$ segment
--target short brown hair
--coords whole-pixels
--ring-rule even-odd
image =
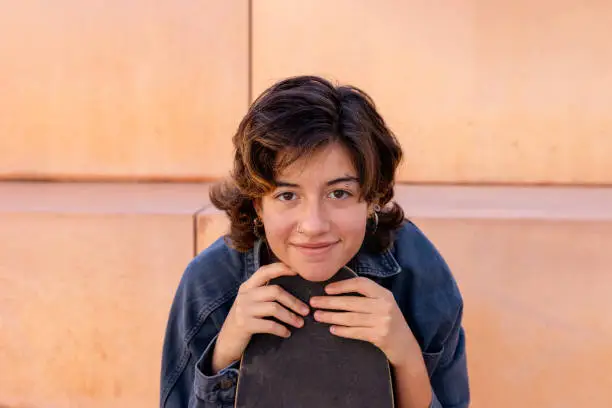
[[[372,252],[384,250],[392,243],[394,232],[404,221],[404,211],[392,200],[394,192],[395,172],[402,158],[402,151],[399,143],[378,112],[372,99],[363,91],[353,86],[335,86],[325,79],[314,76],[298,76],[283,80],[270,87],[255,100],[242,120],[233,139],[235,151],[233,170],[229,179],[211,188],[210,197],[215,207],[226,212],[231,222],[230,231],[226,237],[227,243],[241,252],[251,249],[257,237],[254,230],[254,223],[257,216],[254,205],[255,200],[274,190],[276,175],[293,162],[333,143],[339,143],[349,150],[354,167],[357,171],[363,199],[369,203],[378,203],[382,208],[378,215],[379,221],[376,230],[368,229],[363,247]]]

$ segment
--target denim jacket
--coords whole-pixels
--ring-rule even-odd
[[[233,407],[240,362],[234,363],[213,375],[211,371],[211,358],[217,336],[238,292],[239,286],[260,267],[260,252],[265,244],[259,240],[249,252],[241,253],[230,247],[220,238],[190,262],[179,284],[170,312],[163,348],[161,376],[160,408],[213,408]],[[433,394],[432,407],[467,407],[470,399],[466,361],[465,337],[462,325],[463,300],[455,281],[446,263],[433,245],[413,223],[407,221],[397,233],[392,246],[383,253],[373,254],[360,251],[348,264],[358,275],[365,276],[390,290],[420,346],[429,375]]]

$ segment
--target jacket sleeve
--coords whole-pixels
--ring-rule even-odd
[[[466,355],[465,334],[462,325],[464,306],[463,298],[456,281],[447,263],[434,245],[414,223],[407,221],[398,233],[394,246],[394,254],[397,261],[404,271],[398,278],[400,306],[422,348],[424,361],[430,378],[430,383],[433,395],[430,408],[462,408],[470,406],[470,395]]]
[[[216,342],[216,337],[215,337],[195,365],[194,393],[188,407],[190,408],[233,407],[236,391],[237,381],[239,373],[239,361],[235,362],[215,374],[211,374],[212,360],[212,356]]]
[[[462,309],[461,308],[452,330],[444,344],[439,363],[432,374],[430,379],[433,393],[433,398],[430,408],[468,408],[470,401],[470,396],[465,345],[465,334],[461,324]]]
[[[216,335],[210,342],[203,353],[197,359],[192,355],[193,351],[182,353],[186,362],[182,371],[179,367],[172,371],[162,371],[162,389],[160,407],[165,408],[212,408],[233,407],[239,370],[239,362],[234,362],[217,373],[212,375],[211,368],[212,356],[216,342]]]
[[[201,276],[209,270],[220,270],[217,265],[210,265],[197,259],[187,268],[176,292],[170,311],[163,344],[162,355],[160,394],[160,408],[217,408],[233,406],[234,395],[238,374],[238,361],[213,375],[211,363],[218,333],[225,319],[237,292],[237,286],[232,282],[228,285],[224,280],[227,274],[218,273]]]

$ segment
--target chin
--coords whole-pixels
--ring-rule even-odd
[[[338,267],[327,265],[315,265],[307,265],[296,268],[296,270],[301,277],[309,281],[316,282],[323,282],[328,280],[331,278],[339,271],[340,267]]]

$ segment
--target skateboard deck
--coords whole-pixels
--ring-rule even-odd
[[[304,318],[304,326],[300,328],[285,325],[293,333],[287,339],[267,334],[254,335],[242,356],[235,403],[235,408],[349,408],[394,408],[392,381],[388,361],[382,351],[370,343],[362,341],[337,337],[329,333],[329,325],[315,321],[312,309],[310,314]],[[325,284],[357,276],[349,267],[344,267],[336,275],[326,282],[310,282],[298,276],[284,276],[271,280],[268,284],[277,284],[307,304],[312,296],[325,295],[324,288]]]

